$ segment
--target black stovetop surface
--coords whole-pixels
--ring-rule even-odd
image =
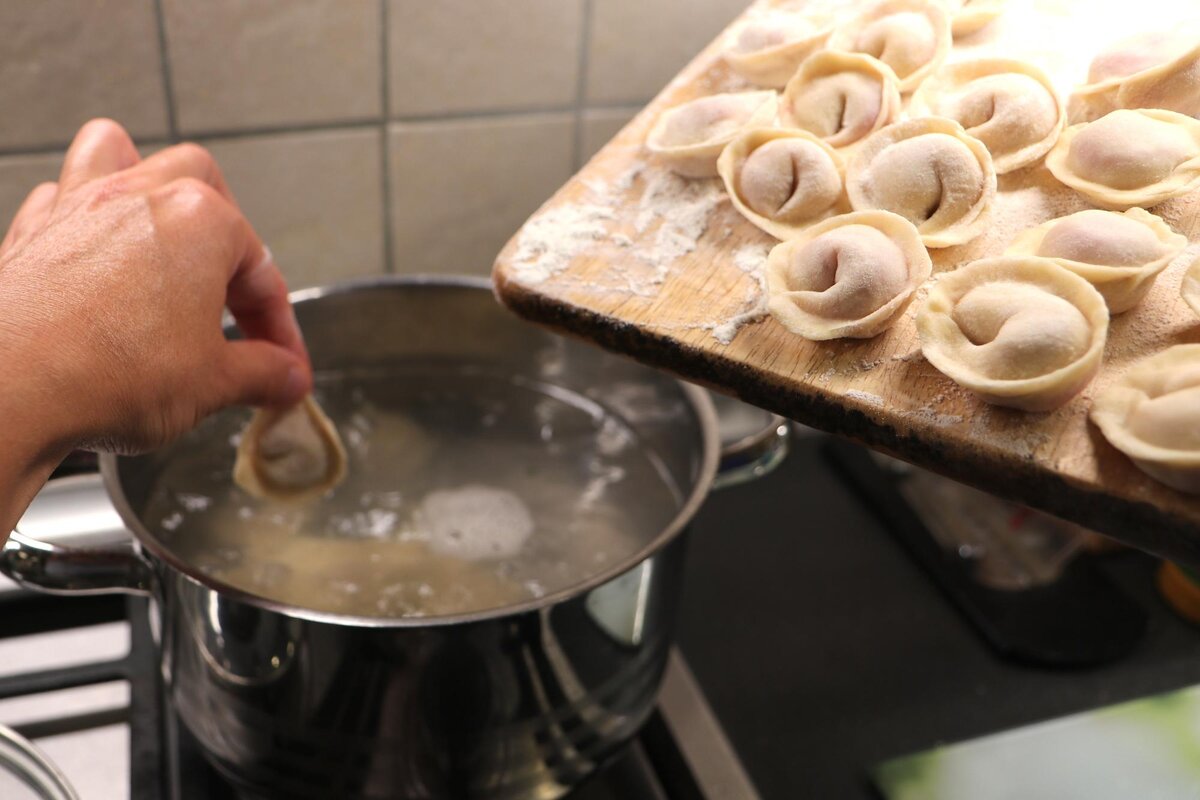
[[[1097,558],[1101,568],[1148,613],[1147,636],[1130,656],[1100,669],[1063,671],[1022,666],[1000,660],[982,641],[821,456],[818,437],[801,438],[778,470],[757,482],[714,493],[705,504],[692,531],[679,645],[763,798],[877,798],[865,778],[865,767],[893,756],[1200,682],[1200,630],[1185,624],[1166,607],[1153,587],[1155,559],[1133,551]]]

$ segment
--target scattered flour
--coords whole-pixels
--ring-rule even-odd
[[[553,208],[529,221],[521,230],[514,259],[514,270],[522,281],[533,284],[543,282],[565,269],[578,254],[608,236],[609,223],[616,218],[614,208],[606,205],[587,203],[583,204],[569,204]]]
[[[740,270],[755,278],[755,283],[748,287],[745,303],[750,306],[723,323],[715,325],[711,329],[714,338],[722,344],[727,345],[731,343],[742,326],[765,317],[768,312],[768,294],[764,269],[766,260],[771,246],[765,243],[743,245],[733,253],[733,263]]]
[[[961,415],[950,415],[937,412],[927,407],[922,407],[914,410],[902,412],[905,416],[939,427],[950,427],[963,424],[965,420]]]
[[[845,397],[856,400],[877,407],[883,407],[884,401],[882,397],[872,393],[856,390],[845,391]]]
[[[636,232],[642,235],[658,224],[650,250],[639,250],[638,256],[664,273],[678,258],[695,250],[699,239],[707,229],[710,215],[717,206],[727,199],[719,181],[715,179],[686,179],[665,170],[660,170],[650,178],[638,205],[634,226]]]
[[[628,258],[614,259],[611,273],[617,285],[598,285],[590,288],[605,291],[619,290],[640,296],[650,296],[664,283],[677,259],[696,250],[698,240],[707,231],[712,211],[726,199],[719,180],[688,180],[664,169],[649,170],[640,160],[608,184],[595,178],[582,181],[588,195],[586,201],[560,205],[533,218],[520,230],[512,270],[520,280],[531,285],[543,282],[566,270],[576,257],[606,242],[636,257],[633,264]],[[626,204],[626,195],[643,176],[646,181],[639,201],[631,210]],[[639,235],[637,239],[618,229],[628,226]]]
[[[763,243],[758,243],[743,246],[734,251],[732,260],[735,266],[741,271],[751,273],[758,272],[763,269],[771,248],[771,244]]]

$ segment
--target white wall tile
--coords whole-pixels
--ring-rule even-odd
[[[203,141],[218,161],[242,209],[273,252],[292,289],[355,276],[384,272],[381,135],[377,127],[359,129],[297,133]]]
[[[622,107],[618,108],[589,109],[584,112],[582,119],[580,156],[581,165],[597,152],[625,126],[639,111],[641,107]]]
[[[206,132],[328,123],[368,118],[382,114],[380,5],[376,0],[162,0],[167,36],[167,46],[179,128],[186,136]]]
[[[558,107],[566,107],[574,101],[578,78],[583,0],[389,0],[390,114],[397,116]]]
[[[389,130],[394,271],[406,273],[452,273],[489,274],[495,255],[526,218],[572,175],[574,121],[569,114],[539,114],[478,120],[395,124]]]
[[[654,96],[669,80],[749,4],[747,0],[594,0],[589,41],[590,50],[586,92],[587,103],[615,104],[643,102]]]
[[[68,143],[81,124],[96,116],[109,116],[124,124],[135,137],[166,137],[167,113],[153,0],[9,0],[0,3],[0,28],[4,38],[0,53],[0,148],[11,149]]]

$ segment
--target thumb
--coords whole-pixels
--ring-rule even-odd
[[[224,396],[220,399],[223,405],[244,405],[288,407],[302,400],[312,389],[312,369],[294,353],[278,345],[260,339],[228,341],[223,352]]]

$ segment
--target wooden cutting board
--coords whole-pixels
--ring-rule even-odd
[[[1093,394],[1140,357],[1177,343],[1200,342],[1200,320],[1179,298],[1181,274],[1200,249],[1200,192],[1152,209],[1192,241],[1139,307],[1112,320],[1102,373],[1081,395],[1054,413],[1030,414],[988,406],[936,371],[921,356],[913,318],[924,291],[892,329],[872,340],[813,343],[794,336],[761,311],[761,285],[756,271],[773,240],[737,215],[715,179],[689,182],[673,177],[641,149],[647,131],[662,110],[700,95],[751,88],[729,71],[720,58],[729,30],[694,59],[628,126],[532,216],[498,256],[493,274],[498,299],[522,317],[575,335],[812,426],[849,437],[929,469],[1056,514],[1169,557],[1200,565],[1200,501],[1151,481],[1106,442],[1086,417]],[[1185,0],[1011,0],[1007,12],[987,29],[955,44],[949,60],[988,55],[1023,58],[1042,66],[1054,79],[1064,101],[1072,86],[1083,81],[1093,53],[1109,42],[1143,30],[1176,26],[1188,13]],[[935,272],[945,272],[980,257],[999,254],[1020,229],[1090,205],[1060,184],[1040,165],[1002,177],[993,223],[983,236],[963,246],[932,251]],[[801,6],[805,13],[844,15],[859,4],[814,0]],[[761,13],[768,3],[762,0],[745,13]]]

